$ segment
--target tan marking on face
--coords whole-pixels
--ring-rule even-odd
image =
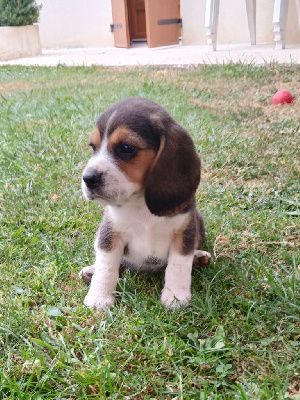
[[[139,148],[145,148],[146,146],[144,141],[135,133],[131,131],[131,130],[124,126],[118,126],[113,132],[110,136],[108,142],[108,148],[110,151],[117,145],[122,142],[125,142]]]
[[[90,135],[90,142],[97,150],[100,146],[101,140],[101,136],[99,131],[97,127],[95,127],[93,131]]]
[[[121,160],[119,162],[120,167],[128,179],[129,181],[140,184],[142,186],[143,186],[151,166],[156,156],[156,151],[148,149],[144,149],[139,151],[137,155],[131,160],[126,162]]]
[[[137,134],[133,132],[125,126],[121,126],[116,128],[109,138],[108,143],[108,149],[113,152],[113,149],[121,143],[125,142],[139,149],[138,153],[133,159],[126,161],[119,159],[117,160],[119,167],[125,175],[130,182],[138,183],[143,186],[147,175],[152,164],[156,156],[157,152],[152,149],[148,149],[146,143]]]

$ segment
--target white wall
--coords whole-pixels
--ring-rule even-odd
[[[230,43],[250,43],[250,36],[249,34],[245,0],[220,0],[218,34],[217,43],[223,44]],[[206,40],[204,24],[205,16],[205,0],[181,0],[181,14],[183,22],[182,33],[182,38],[183,44],[205,44]],[[257,1],[256,22],[256,31],[257,43],[272,43],[274,39],[273,28],[273,14],[274,0]],[[287,28],[286,44],[293,43],[300,43],[300,32],[297,17],[296,4],[296,0],[289,0],[289,4]]]
[[[114,46],[113,35],[110,31],[110,24],[112,24],[111,0],[37,0],[37,3],[43,5],[40,17],[40,31],[41,43],[43,48],[69,47],[91,47]]]
[[[180,4],[180,8],[182,21],[182,28],[181,32],[182,36],[182,44],[206,44],[205,27],[205,0],[199,0],[201,1],[193,0],[181,0]]]

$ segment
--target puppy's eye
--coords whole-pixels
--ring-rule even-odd
[[[119,147],[120,152],[124,153],[125,154],[131,154],[135,152],[137,150],[136,147],[132,146],[131,144],[125,143],[121,143]]]
[[[116,148],[116,152],[117,156],[123,160],[129,160],[133,158],[138,153],[139,149],[136,147],[126,142],[121,142]]]
[[[93,150],[94,152],[96,150],[96,146],[91,142],[90,141],[89,145]]]

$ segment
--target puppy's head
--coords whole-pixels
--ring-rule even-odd
[[[189,203],[194,195],[200,180],[200,160],[195,150],[194,145],[189,135],[180,125],[176,123],[166,111],[157,104],[149,100],[141,98],[130,98],[118,102],[101,115],[90,138],[90,145],[93,150],[93,154],[84,170],[82,180],[82,189],[86,199],[96,199],[105,204],[121,205],[129,201],[135,196],[145,196],[145,201],[151,213],[161,216],[171,216],[183,210]]]

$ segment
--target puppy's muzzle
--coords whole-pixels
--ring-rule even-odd
[[[89,190],[94,190],[100,186],[104,185],[103,184],[103,174],[98,172],[91,172],[83,175],[83,178],[82,178],[86,185]]]

